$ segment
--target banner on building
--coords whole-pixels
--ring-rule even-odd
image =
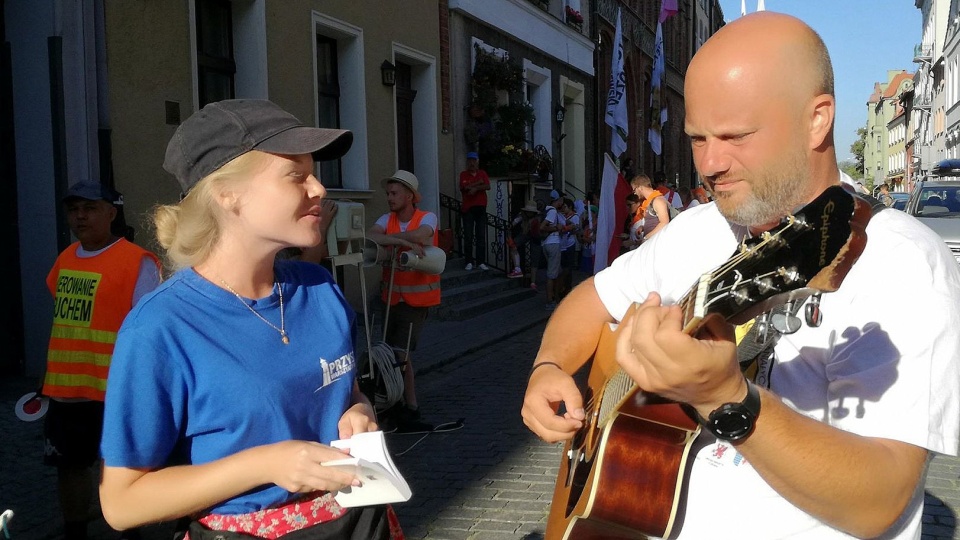
[[[648,129],[648,140],[654,153],[659,156],[662,152],[662,130],[668,119],[668,112],[663,89],[665,72],[664,63],[664,52],[663,23],[678,12],[677,0],[662,0],[655,37],[653,71],[651,79],[650,118],[650,125]]]
[[[677,0],[663,0],[662,2],[661,9],[658,20],[661,23],[665,22],[668,18],[678,13],[678,9]]]
[[[662,23],[658,22],[656,30],[653,69],[651,81],[650,114],[650,124],[648,130],[648,140],[653,151],[656,155],[660,155],[662,151],[662,130],[668,118],[666,104],[663,98],[664,58],[662,28]]]
[[[618,8],[611,68],[611,78],[605,116],[605,122],[611,129],[611,153],[618,158],[627,148],[627,137],[629,132],[627,106],[626,87],[626,77],[623,69],[624,57],[620,9]]]

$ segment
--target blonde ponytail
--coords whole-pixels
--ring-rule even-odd
[[[221,208],[217,202],[216,196],[225,188],[247,180],[252,172],[263,162],[264,154],[258,151],[250,151],[234,159],[198,182],[179,204],[157,206],[154,211],[153,217],[158,243],[166,251],[167,267],[175,271],[183,268],[195,266],[206,260],[218,243],[221,233]]]

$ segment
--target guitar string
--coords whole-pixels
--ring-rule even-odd
[[[710,281],[714,281],[718,275],[724,274],[736,267],[776,240],[781,240],[784,233],[795,225],[792,219],[772,233],[767,233],[760,237],[760,241],[755,245],[739,251],[729,258],[726,262],[710,273]],[[619,404],[637,385],[629,378],[624,385],[620,375],[626,373],[619,367],[617,371],[604,386],[603,397],[609,397],[612,391],[616,397],[615,403]],[[684,316],[684,327],[693,320],[689,315],[695,301],[694,293],[698,288],[699,282],[688,289],[688,290],[678,303]],[[596,410],[599,396],[595,393],[587,401],[587,405],[590,411]],[[732,290],[737,285],[734,283],[729,286],[718,289],[714,292],[724,292]],[[598,411],[601,416],[598,420],[598,425],[604,422],[604,413],[602,409]]]

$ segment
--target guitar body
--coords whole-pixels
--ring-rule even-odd
[[[546,540],[641,539],[648,536],[669,537],[681,519],[688,458],[700,426],[677,404],[640,390],[615,362],[616,330],[604,328],[593,357],[584,398],[585,424],[565,446],[546,529]],[[811,295],[836,290],[866,244],[865,228],[871,214],[870,205],[836,185],[829,188],[794,215],[785,217],[777,228],[745,241],[727,262],[701,278],[678,304],[684,315],[684,331],[695,337],[706,318],[718,316],[735,325],[756,318],[756,325],[772,326],[767,316],[773,307],[802,301]],[[818,320],[818,300],[807,323]]]
[[[602,334],[589,376],[585,427],[565,447],[546,529],[546,540],[573,539],[642,539],[647,535],[668,536],[676,520],[683,487],[684,471],[691,446],[700,428],[677,404],[640,391],[629,392],[624,400],[607,395],[608,384],[618,371],[614,359],[616,332],[605,328]],[[606,407],[616,407],[616,411],[604,421]],[[616,403],[605,402],[605,398],[614,399]]]

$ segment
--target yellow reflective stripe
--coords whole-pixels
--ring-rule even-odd
[[[56,338],[83,340],[99,343],[114,344],[117,336],[117,332],[106,331],[80,327],[54,325],[50,336]]]
[[[48,373],[44,381],[46,385],[68,387],[89,387],[101,391],[105,391],[107,382],[106,379],[102,379],[91,375],[75,374],[68,374]]]
[[[48,360],[53,362],[76,363],[87,363],[95,365],[109,367],[112,355],[108,354],[98,354],[87,351],[48,350]]]
[[[404,293],[419,293],[432,291],[440,288],[440,282],[433,282],[435,283],[411,285],[394,285],[394,291]]]

